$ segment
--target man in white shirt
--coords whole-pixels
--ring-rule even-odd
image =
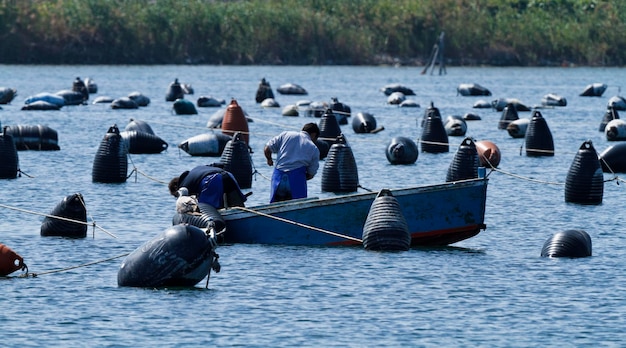
[[[264,149],[264,153],[269,166],[273,166],[274,162],[271,155],[276,152],[276,165],[273,172],[271,186],[271,193],[270,202],[275,202],[307,197],[307,185],[306,181],[312,179],[316,174],[319,168],[319,161],[320,153],[318,148],[315,143],[319,136],[320,132],[319,127],[314,123],[307,123],[302,129],[302,131],[285,131],[274,137],[268,141]]]

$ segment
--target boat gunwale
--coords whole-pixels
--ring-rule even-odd
[[[241,219],[256,215],[255,212],[261,212],[265,214],[274,214],[299,210],[304,210],[320,206],[342,204],[370,199],[374,200],[381,190],[369,192],[348,194],[331,197],[312,197],[260,205],[240,208],[238,207],[230,207],[218,210],[225,221]],[[460,186],[464,187],[481,186],[487,186],[488,178],[479,178],[442,183],[393,189],[389,189],[394,197],[398,197],[423,192],[454,190]]]

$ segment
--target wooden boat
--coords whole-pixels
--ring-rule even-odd
[[[306,198],[251,207],[233,207],[219,210],[227,227],[222,235],[224,243],[270,244],[293,245],[324,245],[328,246],[351,245],[361,245],[364,224],[377,192],[342,195],[328,198]],[[488,178],[484,174],[484,168],[479,169],[479,178],[439,184],[391,190],[392,194],[398,201],[409,228],[412,246],[438,246],[452,244],[474,236],[486,228],[484,220]]]

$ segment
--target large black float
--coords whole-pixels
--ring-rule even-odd
[[[193,287],[208,275],[212,268],[218,273],[220,268],[217,260],[219,256],[215,253],[216,246],[215,231],[211,226],[206,232],[195,226],[183,224],[179,224],[168,228],[163,232],[136,249],[125,258],[118,271],[118,286],[158,288],[163,287]]]
[[[12,179],[16,178],[19,170],[19,159],[17,150],[12,136],[6,132],[6,127],[4,127],[2,132],[0,135],[0,159],[2,159],[0,162],[0,179]]]
[[[113,125],[108,130],[100,144],[94,159],[92,171],[92,181],[104,183],[122,183],[126,181],[127,177],[128,164],[127,159],[128,149],[126,143],[122,138],[119,130],[117,126]]]
[[[230,141],[225,146],[221,156],[220,161],[224,166],[225,171],[232,173],[240,187],[243,189],[251,188],[252,184],[252,178],[253,174],[252,161],[249,148],[245,141],[243,141],[243,136],[241,132],[236,132]]]
[[[532,116],[525,135],[525,139],[526,155],[530,157],[545,156],[554,156],[554,144],[552,134],[545,119],[539,111],[535,110]]]
[[[58,143],[58,134],[56,130],[44,125],[18,125],[14,126],[6,126],[6,132],[12,135],[17,151],[26,150],[55,151],[60,150]]]
[[[407,137],[399,136],[391,139],[390,143],[387,145],[386,152],[386,157],[391,164],[410,164],[415,163],[418,158],[419,152],[417,144],[412,140]]]
[[[434,105],[431,101],[429,108],[425,112],[422,126],[423,126],[420,140],[422,152],[433,153],[444,153],[449,151],[448,136],[446,131],[438,108],[434,107]]]
[[[478,177],[478,167],[480,166],[480,162],[477,150],[474,141],[467,136],[460,145],[452,161],[449,166],[446,177],[446,182],[450,182],[471,179]]]
[[[81,193],[75,193],[67,196],[53,208],[49,215],[44,218],[41,225],[40,236],[57,236],[75,238],[85,238],[87,231],[87,215],[83,197]]]
[[[368,250],[403,251],[409,250],[411,241],[411,237],[406,220],[402,213],[400,205],[397,200],[388,189],[382,189],[372,203],[364,225],[362,238],[364,248]]]
[[[565,257],[576,258],[592,256],[592,242],[588,233],[583,230],[576,230],[572,229],[558,232],[546,240],[542,248],[541,253],[541,257]]]
[[[602,203],[603,196],[604,180],[603,173],[597,153],[591,141],[587,140],[581,145],[571,165],[566,178],[565,187],[565,202],[584,204],[598,204]]]
[[[336,193],[345,192],[353,192],[357,191],[358,185],[358,172],[356,162],[351,148],[348,146],[344,137],[340,136],[337,143],[331,146],[323,168],[322,177],[321,188],[323,192],[332,192]]]

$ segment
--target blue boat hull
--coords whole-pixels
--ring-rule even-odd
[[[226,223],[226,231],[222,234],[224,243],[300,245],[360,245],[364,226],[370,207],[378,192],[344,195],[328,198],[309,198],[276,203],[247,208],[229,208],[220,211]],[[398,201],[408,225],[412,246],[431,246],[448,245],[474,236],[487,227],[484,223],[485,207],[488,179],[480,178],[433,185],[393,190],[392,194]]]

